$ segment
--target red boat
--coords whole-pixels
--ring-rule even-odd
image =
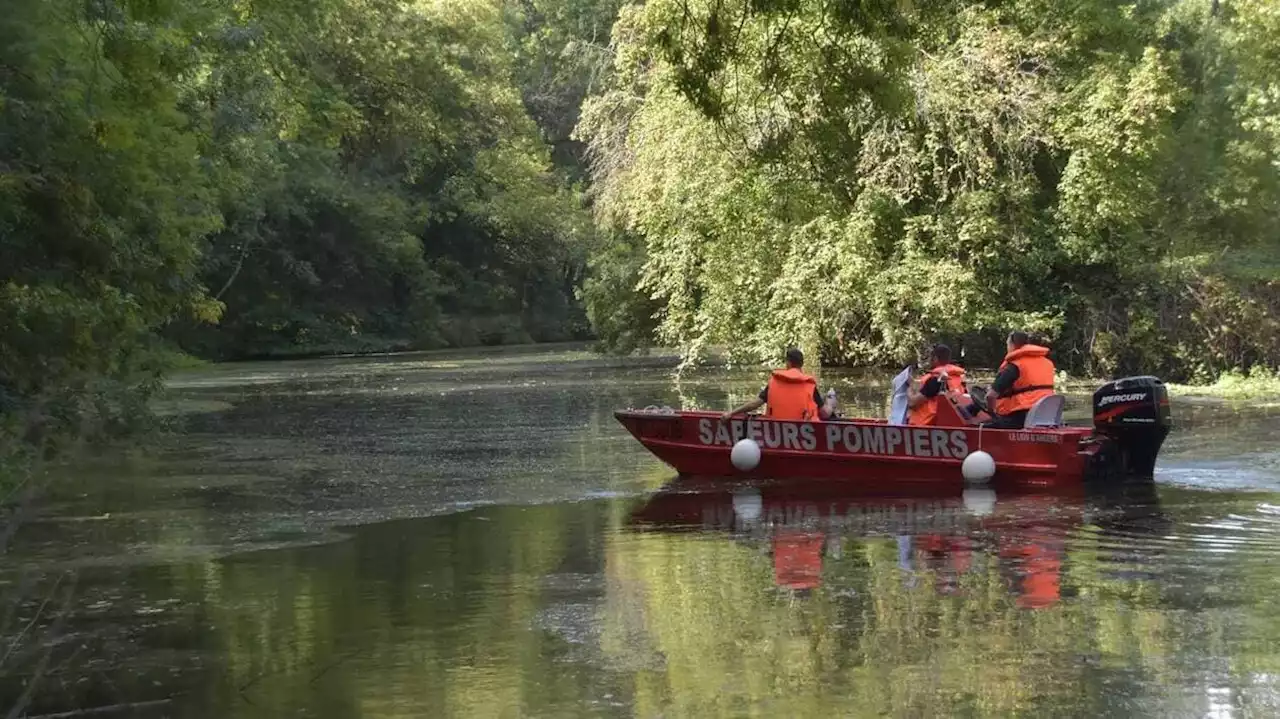
[[[614,416],[651,452],[685,476],[838,479],[886,485],[914,482],[961,486],[965,481],[960,467],[973,452],[987,452],[996,465],[992,480],[997,486],[1031,488],[1058,487],[1121,476],[1151,477],[1158,452],[1171,427],[1169,401],[1163,382],[1153,377],[1130,377],[1106,383],[1093,394],[1093,426],[1085,427],[1062,426],[1060,394],[1048,399],[1048,416],[1034,407],[1022,429],[994,429],[966,424],[952,404],[942,402],[933,426],[896,425],[877,418],[812,422],[779,420],[757,415],[722,420],[717,412],[620,409]],[[734,445],[750,438],[760,447],[759,463],[749,471],[738,470],[730,459]]]

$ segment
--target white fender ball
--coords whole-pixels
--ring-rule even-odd
[[[753,470],[758,466],[761,458],[761,449],[757,442],[749,438],[745,438],[736,442],[731,451],[731,461],[735,468],[745,472]]]
[[[991,455],[984,451],[975,451],[966,456],[962,465],[962,474],[965,480],[977,482],[989,480],[995,474],[996,465]]]

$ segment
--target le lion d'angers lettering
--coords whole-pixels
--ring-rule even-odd
[[[699,422],[699,440],[703,445],[732,447],[735,442],[748,437],[767,448],[803,451],[821,451],[894,456],[909,456],[927,458],[964,458],[969,452],[966,434],[961,430],[952,430],[890,426],[871,426],[848,423],[768,422],[733,420],[726,422],[703,417]]]

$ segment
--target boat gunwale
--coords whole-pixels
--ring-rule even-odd
[[[793,420],[776,418],[758,414],[745,414],[740,416],[747,422],[798,422],[819,425],[832,423],[871,426],[893,426],[923,429],[927,428],[953,430],[963,430],[983,433],[994,432],[1004,435],[1021,433],[1054,434],[1065,436],[1077,435],[1082,438],[1094,434],[1094,428],[1077,426],[1014,428],[997,428],[980,425],[929,425],[891,424],[885,419],[858,418],[827,420]],[[670,412],[658,412],[639,409],[621,409],[613,411],[616,419],[631,418],[649,420],[667,419],[676,420],[683,418],[709,418],[723,421],[721,413],[705,410],[674,410]],[[735,415],[732,419],[737,419],[739,415]]]

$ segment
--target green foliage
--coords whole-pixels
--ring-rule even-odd
[[[559,168],[575,182],[585,179],[582,144],[572,136],[583,100],[607,73],[611,56],[609,48],[610,32],[623,0],[522,0],[518,3],[522,24],[522,32],[516,51],[517,72],[524,102],[552,149],[552,157]]]
[[[1171,391],[1177,394],[1195,396],[1204,396],[1235,400],[1275,399],[1280,397],[1280,372],[1256,366],[1248,373],[1235,371],[1224,373],[1211,384],[1190,386],[1184,385],[1171,385]]]
[[[903,3],[862,6],[855,14],[839,3],[682,2],[660,0],[625,9],[614,32],[614,72],[584,107],[579,132],[589,144],[599,219],[643,237],[644,269],[635,291],[661,302],[657,337],[695,357],[706,345],[726,345],[743,357],[772,361],[787,343],[821,348],[826,361],[869,363],[901,361],[935,338],[1028,329],[1054,342],[1061,365],[1093,373],[1159,372],[1171,377],[1212,377],[1229,368],[1280,364],[1271,315],[1277,275],[1238,258],[1275,256],[1280,229],[1280,144],[1275,133],[1280,25],[1273,2],[1232,3],[1213,13],[1207,4],[1169,1],[1123,6],[1106,3]],[[591,304],[619,304],[629,293],[620,285],[611,299],[588,297]]]
[[[626,354],[648,347],[653,336],[658,304],[637,290],[644,264],[643,248],[635,236],[624,232],[618,232],[611,235],[604,235],[600,246],[592,253],[588,276],[584,282],[580,294],[602,350],[617,353]]]
[[[83,410],[112,426],[155,385],[174,348],[202,358],[297,355],[582,338],[594,332],[605,349],[627,352],[657,342],[679,346],[689,362],[722,345],[737,359],[773,359],[786,344],[799,344],[831,363],[899,362],[940,336],[980,349],[1014,325],[1047,336],[1065,369],[1111,374],[1140,370],[1207,381],[1231,369],[1280,366],[1280,266],[1280,11],[1267,0],[1210,5],[1173,0],[1128,5],[1044,2],[842,3],[672,0],[623,5],[620,0],[317,0],[114,2],[14,0],[0,21],[0,406],[21,425],[81,427]]]
[[[584,37],[603,48],[617,2],[434,2],[367,0],[263,0],[226,4],[192,1],[83,3],[66,0],[15,0],[0,19],[0,400],[8,413],[44,416],[40,407],[102,392],[140,402],[172,353],[157,337],[203,358],[270,356],[579,338],[589,331],[578,297],[595,234],[580,190],[572,185],[574,153],[552,160],[551,143],[565,141],[592,72],[588,63],[555,63]]]
[[[178,88],[171,80],[192,70],[183,16],[167,6],[104,5],[20,0],[7,6],[0,23],[0,241],[4,260],[0,267],[0,399],[8,412],[25,418],[9,434],[23,432],[27,423],[54,430],[80,423],[83,409],[107,427],[133,406],[130,396],[153,385],[156,368],[149,350],[151,334],[175,316],[205,307],[207,301],[198,280],[198,239],[219,226],[186,117],[176,107]]]
[[[206,151],[221,175],[227,230],[208,239],[204,278],[228,308],[218,335],[190,329],[182,338],[205,353],[236,356],[559,339],[580,334],[582,322],[572,302],[572,284],[583,262],[581,240],[588,224],[577,197],[555,179],[546,150],[520,99],[511,47],[514,23],[500,3],[386,4],[317,3],[300,16],[291,3],[262,2],[225,25],[215,50],[216,70],[193,95],[193,103],[211,122]]]

